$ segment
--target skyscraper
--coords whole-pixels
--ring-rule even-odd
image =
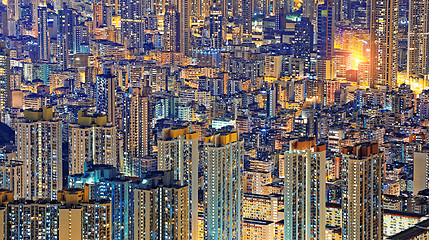
[[[267,90],[267,105],[266,103],[267,109],[267,117],[272,117],[276,116],[277,100],[277,92],[275,87],[273,87]]]
[[[5,122],[5,108],[11,106],[11,100],[10,77],[10,52],[8,48],[7,50],[5,43],[3,42],[1,43],[0,44],[0,120],[1,122]]]
[[[342,216],[343,220],[342,233],[343,239],[354,239],[369,240],[382,239],[383,225],[382,195],[382,171],[383,153],[379,152],[378,143],[364,143],[349,147],[342,148],[341,178],[344,182],[342,189],[342,197],[341,202],[343,211]]]
[[[334,50],[335,28],[335,5],[329,0],[323,1],[325,2],[317,4],[317,76],[319,80],[333,79],[333,67],[332,61]]]
[[[190,240],[198,237],[198,172],[199,160],[198,137],[198,133],[189,133],[190,126],[177,126],[175,127],[163,130],[162,138],[158,142],[158,171],[173,171],[173,179],[181,186],[188,186],[187,192],[189,201],[188,210],[189,217],[188,218],[191,223],[188,230]]]
[[[97,0],[99,1],[94,1],[93,6],[93,26],[94,28],[98,28],[102,26],[103,24],[103,1]]]
[[[107,124],[107,116],[92,116],[85,113],[80,110],[78,114],[78,124],[70,125],[70,140],[69,175],[78,174],[84,174],[84,164],[100,164],[111,165],[118,168],[120,167],[117,154],[117,136],[115,127]]]
[[[134,0],[121,0],[121,28],[122,42],[126,47],[130,48],[134,48],[141,49],[143,45],[144,35],[144,31],[143,6],[142,0],[132,1]]]
[[[408,24],[409,28],[408,35],[408,49],[407,74],[408,76],[412,75],[421,74],[425,75],[429,74],[429,41],[428,37],[429,33],[429,0],[411,0],[409,8],[409,22]]]
[[[90,201],[101,201],[106,200],[110,201],[112,210],[111,214],[103,216],[106,218],[111,217],[110,224],[111,229],[109,239],[116,240],[129,240],[134,239],[134,210],[134,191],[142,181],[140,180],[126,178],[122,175],[117,173],[117,169],[111,166],[101,165],[95,165],[85,170],[87,171],[83,174],[72,175],[68,177],[69,187],[74,188],[89,189],[89,195],[88,197]]]
[[[222,14],[219,8],[213,7],[210,10],[209,22],[210,26],[209,32],[210,32],[211,47],[217,49],[223,48],[222,47],[222,43],[223,39],[222,34],[222,26],[223,28],[222,21]]]
[[[75,26],[73,30],[74,31],[73,36],[74,47],[73,52],[74,54],[85,53],[89,53],[89,31],[87,26],[81,25],[79,26]]]
[[[55,214],[52,216],[47,215],[53,218],[53,220],[58,219],[59,239],[111,239],[112,221],[111,223],[112,207],[111,202],[107,200],[89,201],[89,188],[79,189],[75,189],[65,189],[59,192],[59,197],[58,202],[61,203],[58,210],[58,218]],[[33,219],[37,219],[36,215]]]
[[[47,7],[45,6],[39,6],[38,9],[38,31],[39,51],[39,58],[44,60],[48,60],[49,47],[48,36],[48,32],[47,11]]]
[[[98,111],[107,115],[107,121],[111,123],[114,122],[115,115],[116,99],[116,92],[117,80],[116,76],[111,75],[109,71],[107,71],[103,74],[96,76],[96,89],[95,98],[97,111]]]
[[[57,34],[57,43],[58,57],[57,55],[58,61],[58,66],[60,70],[64,70],[68,69],[69,65],[69,52],[67,46],[67,36],[64,34]]]
[[[164,28],[163,43],[163,47],[164,51],[179,52],[180,50],[180,32],[179,15],[176,10],[176,6],[166,6],[166,10],[164,17]]]
[[[53,109],[44,107],[43,110],[24,110],[24,121],[17,124],[16,138],[17,146],[17,154],[18,160],[22,161],[24,165],[23,170],[23,188],[20,196],[28,200],[34,200],[43,199],[56,200],[58,196],[58,191],[62,189],[63,184],[62,173],[62,122],[54,119]]]
[[[297,240],[300,239],[325,239],[325,222],[326,168],[326,145],[316,145],[315,138],[301,138],[290,142],[290,150],[285,153],[284,170],[285,170],[284,179],[284,201],[285,213],[284,217],[285,235],[285,239]]]
[[[124,116],[127,116],[124,122],[124,126],[125,132],[124,136],[125,140],[124,145],[124,165],[123,171],[127,173],[132,173],[132,158],[140,158],[149,155],[150,148],[152,143],[151,138],[152,137],[151,130],[152,119],[151,110],[151,98],[148,91],[151,89],[130,88],[129,91],[124,98]]]
[[[204,137],[203,156],[206,168],[205,184],[205,195],[206,217],[205,221],[207,229],[207,240],[222,239],[237,240],[241,239],[242,213],[242,181],[241,183],[243,165],[244,141],[238,139],[238,132],[225,132]]]
[[[178,7],[180,18],[180,52],[187,56],[190,54],[190,47],[191,29],[190,20],[191,4],[191,0],[180,0],[182,1],[177,1],[179,2]]]
[[[251,0],[242,0],[242,15],[243,29],[243,33],[251,36],[252,32],[252,5],[253,1]],[[236,17],[235,15],[234,17]]]
[[[138,240],[153,239],[178,239],[182,240],[195,239],[199,237],[191,238],[189,234],[189,223],[188,206],[191,202],[188,198],[188,185],[175,184],[178,183],[172,179],[166,179],[171,172],[164,172],[162,173],[168,175],[162,179],[146,179],[143,181],[148,181],[142,188],[134,190],[134,199],[135,203],[134,208],[135,217],[134,226],[134,239]]]
[[[381,85],[393,87],[396,87],[398,64],[397,50],[398,46],[398,15],[399,11],[398,0],[384,0],[380,1],[376,0],[371,0],[371,7],[370,38],[370,78],[371,76],[370,87],[373,87]]]
[[[303,8],[303,17],[308,18],[312,24],[315,24],[316,15],[315,17],[316,4],[315,1],[311,0],[303,0],[303,4],[302,2]]]
[[[66,3],[63,3],[62,9],[58,11],[58,32],[57,36],[59,56],[59,61],[61,68],[65,70],[70,67],[71,60],[70,59],[70,55],[73,51],[74,47],[74,39],[73,35],[74,33],[73,29],[77,24],[77,13],[68,7]]]
[[[310,61],[311,52],[313,52],[314,27],[313,26],[308,18],[301,18],[301,21],[295,25],[295,36],[294,41],[295,51],[295,55],[300,58],[304,59],[304,74],[310,73],[311,64]]]

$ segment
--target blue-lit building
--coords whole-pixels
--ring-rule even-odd
[[[114,88],[116,80],[116,77],[110,74],[100,74],[102,75],[97,75],[96,80],[96,86],[95,101],[96,107],[98,112],[104,113],[108,115],[108,118],[111,122],[113,111],[114,105],[109,105],[110,102],[110,104],[114,104],[115,99],[114,98]]]
[[[334,51],[334,45],[335,23],[335,7],[332,3],[332,1],[325,1],[324,3],[317,6],[317,77],[321,80],[332,79],[333,70],[332,65],[332,59]]]
[[[117,172],[117,171],[114,167],[105,165],[96,165],[87,167],[84,174],[74,175],[68,177],[68,186],[72,188],[89,188],[89,199],[98,201],[105,200],[110,200],[112,208],[111,221],[112,224],[111,231],[112,240],[129,240],[134,239],[134,189],[139,186],[141,181],[136,178],[128,178]]]
[[[333,56],[334,50],[334,36],[335,30],[334,5],[330,4],[332,1],[326,1],[322,4],[319,4],[317,8],[317,50],[318,58],[324,58],[329,59]]]

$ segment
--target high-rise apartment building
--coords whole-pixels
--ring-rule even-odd
[[[238,132],[224,132],[204,137],[204,144],[202,154],[202,158],[205,164],[206,169],[205,184],[205,199],[207,240],[222,239],[236,240],[241,239],[242,219],[242,191],[241,174],[243,167],[244,141],[238,139]]]
[[[199,237],[191,238],[189,232],[189,223],[188,206],[191,202],[188,198],[188,186],[175,185],[177,182],[170,178],[169,180],[163,177],[162,181],[154,181],[154,179],[144,179],[149,182],[141,188],[134,191],[134,240],[159,239],[176,239],[180,240],[197,239]],[[168,172],[163,172],[167,175],[172,174]]]
[[[23,166],[22,162],[10,159],[0,160],[0,188],[3,189],[7,189],[13,192],[15,199],[18,199],[23,198],[19,195],[22,193],[21,188],[22,190],[23,176]]]
[[[85,164],[100,164],[111,165],[118,168],[120,167],[120,162],[118,161],[117,142],[117,136],[116,129],[114,126],[107,124],[107,116],[92,116],[85,113],[80,110],[78,114],[78,123],[69,126],[70,129],[69,134],[70,141],[69,158],[69,175],[78,174],[84,174]]]
[[[384,240],[387,237],[392,236],[401,232],[414,226],[425,219],[425,214],[421,214],[413,212],[409,212],[401,211],[391,210],[384,208],[383,213],[383,228]],[[326,224],[331,227],[340,229],[343,223],[342,211],[341,204],[337,203],[332,203],[326,202]],[[341,239],[341,232],[338,237]],[[331,238],[334,239],[338,239],[338,238]],[[406,239],[411,239],[409,238],[403,238]]]
[[[188,186],[187,192],[189,201],[187,213],[190,214],[188,218],[191,223],[188,230],[190,239],[195,239],[198,235],[198,174],[199,158],[198,139],[199,135],[197,132],[191,133],[189,132],[190,126],[178,126],[163,130],[162,137],[158,142],[158,171],[173,171],[173,179],[181,186]]]
[[[295,50],[295,55],[300,58],[304,59],[304,74],[310,73],[310,69],[311,65],[310,60],[311,53],[313,49],[314,27],[311,22],[309,18],[302,17],[300,22],[295,25],[295,36],[294,40]]]
[[[111,166],[105,165],[94,165],[87,169],[84,174],[69,175],[68,180],[68,186],[72,188],[79,188],[88,189],[89,193],[88,197],[90,201],[99,201],[106,200],[110,201],[112,209],[110,223],[111,221],[111,240],[129,240],[134,239],[134,189],[136,189],[142,181],[139,179],[127,178],[118,173],[117,169]]]
[[[407,229],[387,238],[387,239],[394,240],[414,240],[425,239],[429,238],[429,231],[426,230],[429,226],[429,220],[427,219],[419,223],[414,226]]]
[[[190,17],[191,9],[191,0],[180,0],[182,1],[178,1],[178,8],[180,19],[180,51],[183,55],[188,56],[190,53],[191,47],[190,43],[191,39],[191,15]]]
[[[370,73],[370,62],[366,61],[368,62],[359,62],[358,65],[358,72],[357,74],[358,86],[366,87],[370,86],[370,78],[371,80]]]
[[[316,102],[320,102],[324,101],[324,84],[322,81],[318,80],[311,80],[311,79],[306,82],[306,90],[307,98],[310,99],[314,100]]]
[[[332,60],[334,52],[335,26],[335,6],[332,2],[327,0],[317,5],[317,43],[317,76],[319,80],[333,79],[333,67]]]
[[[382,190],[382,165],[384,154],[379,151],[378,143],[362,143],[342,149],[341,178],[344,182],[342,189],[342,198],[341,202],[342,206],[342,235],[343,239],[356,239],[367,240],[382,239],[383,227]]]
[[[144,10],[143,5],[143,1],[139,0],[135,1],[129,0],[121,0],[121,12],[120,10],[121,16],[121,28],[122,42],[126,47],[133,48],[142,49],[144,41],[144,19],[143,14]]]
[[[290,239],[294,240],[303,239],[325,239],[325,229],[326,221],[325,217],[326,173],[326,145],[316,145],[315,138],[301,138],[290,142],[290,150],[285,153],[284,170],[285,171],[284,178],[284,224],[285,228],[284,233],[285,239]]]
[[[107,121],[110,123],[114,123],[115,119],[116,107],[116,95],[117,81],[117,77],[113,75],[108,71],[105,72],[107,73],[96,76],[96,88],[95,99],[97,111],[98,111],[107,115]]]
[[[411,0],[409,5],[408,40],[408,51],[407,72],[408,76],[412,75],[421,74],[425,75],[429,74],[429,41],[428,37],[429,33],[429,0]]]
[[[58,66],[60,70],[64,70],[68,69],[69,65],[69,54],[67,46],[67,36],[64,34],[58,34],[57,37],[57,47],[56,45],[57,51],[57,56]]]
[[[87,26],[81,25],[80,26],[76,26],[73,28],[74,34],[73,32],[73,37],[74,47],[73,52],[74,54],[85,53],[89,53],[89,30]]]
[[[219,49],[222,48],[223,34],[223,27],[222,22],[223,17],[221,12],[219,8],[213,7],[210,8],[209,22],[210,26],[209,27],[211,46],[211,47],[215,49]]]
[[[5,190],[0,190],[0,204],[2,207],[0,211],[0,230],[3,239],[62,239],[66,240],[83,239],[107,239],[111,239],[111,221],[110,223],[111,207],[110,202],[106,201],[89,201],[87,192],[81,189],[68,189],[58,192],[58,201],[53,202],[47,201],[28,201],[22,200],[14,201],[12,192]]]
[[[370,41],[370,88],[378,85],[385,86],[396,87],[398,67],[398,21],[399,6],[397,0],[384,0],[380,1],[376,0],[371,0]]]
[[[242,239],[245,240],[259,240],[274,239],[278,239],[275,235],[275,223],[270,221],[259,220],[249,219],[243,219]]]
[[[6,48],[6,44],[3,42],[4,43],[0,43],[0,121],[5,122],[5,113],[6,107],[12,106],[11,105],[11,100],[10,77],[10,50]]]
[[[254,194],[244,193],[242,205],[243,209],[243,218],[259,220],[276,222],[283,219],[283,215],[281,210],[283,209],[284,205],[283,200],[283,196],[279,194],[275,194],[265,195]]]
[[[178,52],[180,51],[180,32],[179,15],[175,6],[166,6],[166,8],[164,18],[164,25],[163,46],[163,50],[165,51]]]
[[[250,36],[252,35],[252,12],[253,14],[252,9],[253,11],[252,5],[253,1],[251,0],[243,0],[241,1],[242,7],[242,17],[243,29],[243,33]]]
[[[60,54],[59,58],[60,62],[60,66],[64,69],[71,67],[71,62],[70,55],[73,51],[74,47],[74,41],[73,43],[74,37],[74,26],[76,26],[78,22],[77,15],[76,11],[68,7],[68,5],[64,2],[61,10],[58,10],[58,33],[57,38],[58,46]]]
[[[23,186],[20,196],[27,200],[34,200],[43,199],[56,200],[58,197],[58,191],[63,188],[62,169],[62,122],[58,120],[54,120],[53,108],[43,107],[43,110],[24,110],[24,120],[17,124],[16,138],[17,148],[17,159],[23,162]]]
[[[11,0],[13,1],[8,1],[7,3],[8,19],[8,24],[10,24],[9,22],[14,22],[19,20],[20,14],[20,1],[16,0]]]
[[[151,98],[149,94],[150,88],[146,88],[142,89],[138,88],[130,88],[125,97],[124,98],[124,105],[123,112],[124,116],[128,116],[124,122],[124,127],[125,131],[124,138],[124,167],[123,172],[132,173],[132,158],[140,158],[149,155],[151,146],[153,145],[151,132],[152,116],[151,111],[152,107]]]
[[[47,20],[48,16],[47,11],[47,7],[45,6],[39,6],[38,9],[38,31],[39,51],[39,58],[44,60],[48,60],[49,49],[48,28],[48,22]]]
[[[192,12],[191,10],[192,15],[199,19],[205,19],[205,17],[207,17],[209,13],[209,9],[210,7],[211,1],[203,0],[193,0],[192,3]]]
[[[59,208],[58,217],[59,239],[66,239],[70,240],[79,239],[111,239],[112,233],[111,234],[113,224],[111,223],[112,207],[110,201],[107,200],[89,201],[89,193],[88,189],[66,189],[61,191],[60,190],[58,202],[61,204]]]
[[[267,90],[267,117],[272,117],[276,116],[277,102],[277,94],[276,89],[277,88],[273,87]]]
[[[103,1],[97,0],[99,1],[94,1],[93,6],[93,27],[96,28],[102,27],[103,23]]]

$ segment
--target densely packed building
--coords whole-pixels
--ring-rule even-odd
[[[165,1],[129,0],[69,0],[8,0],[0,3],[0,220],[0,239],[131,239],[224,240],[397,239],[426,239],[428,234],[429,194],[429,0],[314,1],[200,0]]]

